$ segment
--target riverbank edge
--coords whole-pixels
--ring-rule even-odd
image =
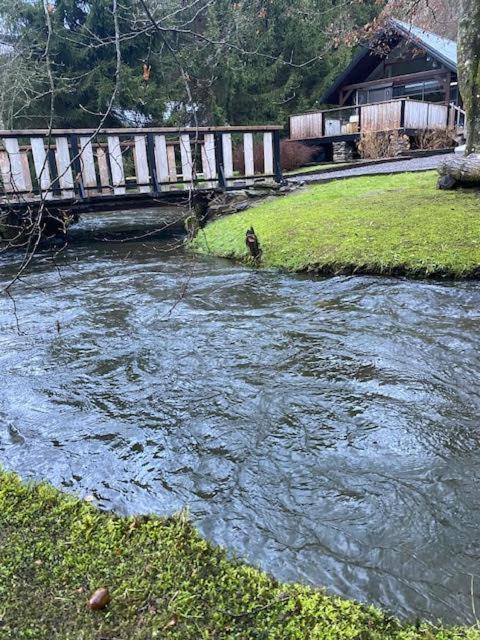
[[[480,280],[480,266],[461,273],[446,268],[430,269],[413,268],[403,265],[387,266],[374,264],[370,265],[326,263],[321,265],[313,264],[301,269],[291,269],[281,266],[272,267],[281,273],[312,276],[312,277],[325,278],[341,276],[379,276],[397,278],[407,278],[413,280],[444,281],[470,281]],[[247,255],[242,256],[233,254],[204,250],[193,242],[188,242],[187,247],[196,255],[211,255],[218,258],[226,259],[238,264],[254,268],[263,268],[261,261],[256,261]]]
[[[296,270],[289,270],[285,268],[278,268],[282,272],[301,275],[309,275],[321,278],[340,276],[380,276],[398,278],[406,278],[414,280],[449,281],[463,281],[476,280],[480,279],[480,266],[460,274],[446,268],[430,269],[416,269],[408,267],[404,265],[398,265],[390,267],[380,265],[334,264],[314,265],[308,267],[308,268]],[[227,259],[238,261],[242,264],[252,265],[252,261],[247,258],[239,260],[231,257]]]
[[[251,266],[275,268],[282,272],[322,277],[358,275],[404,277],[422,279],[459,281],[480,279],[480,256],[478,252],[480,229],[475,212],[478,208],[477,195],[473,190],[443,192],[436,189],[436,174],[430,170],[423,172],[360,176],[338,179],[320,184],[310,184],[274,203],[265,200],[244,211],[211,221],[187,247],[194,253],[229,259]],[[255,229],[264,254],[256,262],[249,256],[241,235],[251,225]],[[405,202],[400,209],[405,231],[409,236],[407,242],[398,231],[398,200]],[[456,266],[452,267],[438,254],[439,244],[446,245],[450,253],[447,257]],[[345,240],[348,244],[349,259],[338,259],[339,247]],[[364,197],[365,214],[362,219],[351,212]],[[459,239],[455,234],[460,227],[464,228],[463,237],[471,246],[458,246]],[[454,207],[461,219],[459,225],[450,225]],[[396,240],[389,237],[391,224],[397,225]],[[376,234],[376,245],[369,246],[366,236]],[[337,190],[333,195],[332,204],[328,202],[329,190]],[[338,189],[344,189],[345,197],[338,199]],[[322,260],[315,259],[315,244]],[[384,248],[389,244],[390,253],[386,258]],[[287,221],[279,232],[278,225],[283,223],[283,216]],[[420,257],[414,255],[418,247],[422,252]],[[447,230],[448,224],[452,233],[449,241]],[[368,201],[369,189],[375,191]],[[409,208],[409,203],[415,210],[413,215]],[[239,220],[243,220],[243,227],[239,228]],[[353,261],[350,254],[357,254]]]
[[[326,263],[319,265],[313,264],[301,269],[290,269],[284,266],[274,266],[280,273],[313,276],[312,277],[324,278],[342,276],[378,276],[398,278],[407,278],[413,280],[446,281],[470,281],[480,280],[480,265],[460,273],[444,267],[438,268],[414,268],[399,264],[391,266],[368,264],[358,264]],[[254,268],[264,267],[261,261],[254,260],[250,256],[212,250],[207,250],[195,241],[188,241],[187,246],[188,250],[197,255],[208,255],[229,260],[242,265]]]
[[[63,493],[47,484],[23,483],[15,473],[0,470],[0,636],[28,640],[92,640],[100,637],[121,640],[148,640],[165,637],[185,640],[203,638],[347,640],[479,640],[480,630],[472,628],[444,628],[426,624],[404,624],[376,608],[326,594],[324,590],[293,584],[282,584],[266,573],[228,557],[224,550],[205,541],[189,522],[185,512],[169,518],[153,516],[126,517],[98,509],[89,502]],[[92,611],[85,606],[89,595],[98,588],[107,586],[113,599],[104,611]]]

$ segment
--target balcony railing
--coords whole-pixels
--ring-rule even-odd
[[[362,133],[395,130],[401,129],[420,130],[446,129],[453,120],[454,123],[460,122],[460,118],[452,118],[451,112],[453,107],[440,103],[425,102],[408,99],[393,100],[350,107],[344,107],[290,116],[290,139],[297,140],[302,140],[354,135]]]

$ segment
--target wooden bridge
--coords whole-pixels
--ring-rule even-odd
[[[282,181],[280,154],[280,126],[236,127],[163,128],[133,128],[90,130],[0,130],[0,207],[22,208],[43,205],[80,211],[128,207],[181,198],[196,193],[231,189],[267,180]]]

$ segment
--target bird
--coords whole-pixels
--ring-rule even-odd
[[[246,245],[249,250],[251,256],[256,259],[260,257],[262,252],[259,243],[258,239],[252,226],[246,233],[246,240],[245,238]]]

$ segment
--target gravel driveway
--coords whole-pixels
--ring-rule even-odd
[[[445,159],[449,155],[438,155],[429,157],[400,160],[396,162],[392,162],[380,163],[363,167],[356,167],[348,169],[339,170],[334,172],[298,176],[289,178],[289,181],[302,182],[317,182],[358,176],[407,172],[432,170],[436,169],[441,160]]]

